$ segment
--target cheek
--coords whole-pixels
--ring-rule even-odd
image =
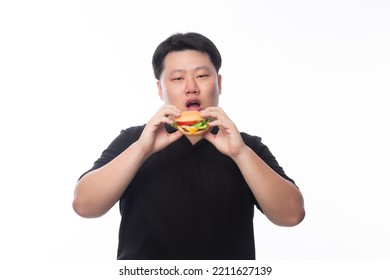
[[[214,96],[214,103],[217,105],[219,102],[219,94],[217,91]]]
[[[164,91],[163,94],[162,99],[165,103],[169,103],[170,97],[168,93],[166,92],[168,91]]]
[[[165,85],[162,89],[162,99],[166,102],[164,103],[169,103],[177,98],[179,94],[178,93],[180,90],[177,85]]]
[[[218,83],[215,83],[214,94],[214,100],[216,104],[217,106],[219,102],[219,98],[221,91],[221,90]]]

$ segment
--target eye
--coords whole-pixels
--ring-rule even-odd
[[[174,81],[179,81],[185,79],[182,77],[175,77],[171,79]]]
[[[210,75],[206,74],[199,74],[201,75],[197,75],[197,78],[203,79],[201,78],[206,78]]]

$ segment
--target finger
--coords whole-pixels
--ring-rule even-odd
[[[170,117],[163,116],[161,117],[157,117],[151,120],[151,124],[155,126],[160,126],[162,124],[166,124],[164,123],[171,125],[172,125],[174,121],[169,118]]]
[[[209,125],[212,126],[224,126],[222,127],[230,126],[231,123],[232,125],[232,121],[224,115],[222,115],[218,113],[211,113],[208,118],[212,120],[210,121]]]
[[[176,131],[176,132],[171,133],[168,135],[169,143],[175,142],[177,140],[183,136],[183,135],[180,131]]]
[[[201,115],[203,114],[208,115],[219,114],[227,116],[225,112],[219,107],[209,107],[204,110],[202,110],[200,111]]]
[[[216,119],[225,119],[229,120],[229,119],[225,112],[218,108],[219,109],[213,110],[213,109],[201,112],[201,116],[205,118],[209,118],[213,120]]]
[[[214,145],[215,141],[215,139],[216,135],[212,134],[209,130],[208,132],[206,132],[203,136],[205,139]]]
[[[161,108],[156,115],[161,116],[168,116],[172,115],[176,117],[180,116],[181,113],[179,109],[172,105],[166,105]]]
[[[164,123],[171,125],[173,124],[173,119],[172,121],[171,116],[178,117],[180,114],[180,110],[178,110],[175,106],[171,105],[165,105],[161,107],[149,121],[149,124],[151,124],[154,126],[158,126]]]

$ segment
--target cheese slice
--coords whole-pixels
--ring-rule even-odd
[[[198,130],[198,128],[192,126],[188,126],[186,125],[181,127],[183,128],[183,129],[191,133],[192,134],[196,133]]]

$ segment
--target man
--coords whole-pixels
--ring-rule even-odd
[[[234,123],[218,105],[222,82],[221,76],[218,72],[221,65],[221,57],[216,47],[208,38],[196,33],[174,34],[160,44],[153,55],[153,65],[159,96],[165,103],[149,121],[146,125],[133,127],[123,130],[95,163],[92,169],[81,177],[76,186],[73,208],[81,217],[98,217],[106,213],[116,202],[120,200],[121,221],[117,259],[255,259],[253,224],[254,206],[261,210],[271,222],[281,226],[294,226],[302,221],[305,214],[302,195],[291,179],[285,173],[269,150],[258,137],[239,132]],[[198,110],[204,118],[209,118],[212,129],[203,136],[184,136],[172,126],[174,118],[189,110]]]

